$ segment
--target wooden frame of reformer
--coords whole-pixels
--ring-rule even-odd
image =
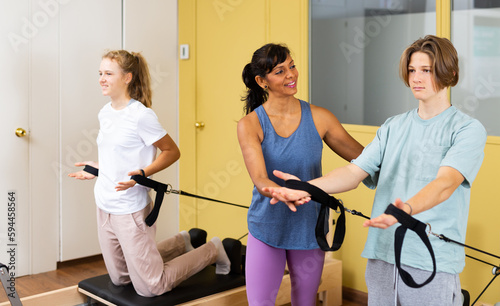
[[[82,289],[76,285],[73,286],[28,297],[20,298],[24,306],[49,305],[55,303],[62,306],[67,305],[69,306],[85,304],[89,297],[98,301],[106,305],[114,305]],[[318,290],[320,298],[325,306],[338,306],[342,304],[342,261],[328,258],[325,262],[321,283]],[[197,305],[210,306],[220,306],[229,305],[233,306],[242,305],[247,305],[246,292],[245,286],[242,286],[185,303],[181,306],[193,306]],[[291,282],[288,274],[284,276],[275,304],[280,305],[290,303],[290,294]],[[3,302],[0,306],[10,306],[10,302]]]

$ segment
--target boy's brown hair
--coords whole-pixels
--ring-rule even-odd
[[[431,61],[431,71],[434,79],[435,89],[438,91],[444,88],[455,86],[459,79],[459,68],[457,51],[448,39],[439,37],[432,35],[428,35],[419,39],[410,45],[402,54],[399,67],[400,71],[400,76],[406,86],[410,87],[409,80],[409,73],[408,68],[411,57],[415,52],[421,52],[427,54]]]

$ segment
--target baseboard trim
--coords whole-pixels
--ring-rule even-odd
[[[368,298],[368,294],[362,291],[361,291],[343,286],[342,289],[342,295],[343,299],[352,302],[367,305]]]
[[[92,262],[99,261],[103,261],[102,254],[98,254],[96,255],[89,256],[87,257],[79,258],[61,262],[57,262],[57,269],[65,268],[66,267],[71,267],[75,265]]]

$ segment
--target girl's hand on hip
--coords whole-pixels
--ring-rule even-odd
[[[120,182],[118,182],[118,184],[115,188],[116,191],[123,191],[128,189],[136,185],[136,181],[132,180],[128,180],[130,181]]]

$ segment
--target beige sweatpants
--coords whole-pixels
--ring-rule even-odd
[[[118,215],[108,214],[97,207],[98,235],[101,249],[105,264],[113,284],[118,286],[127,284],[131,282],[139,295],[148,297],[162,294],[171,290],[180,283],[209,265],[215,263],[217,252],[215,245],[211,241],[189,252],[185,253],[185,241],[180,233],[157,244],[155,240],[156,225],[149,227],[143,222],[151,209],[151,204],[142,210],[132,214]]]

